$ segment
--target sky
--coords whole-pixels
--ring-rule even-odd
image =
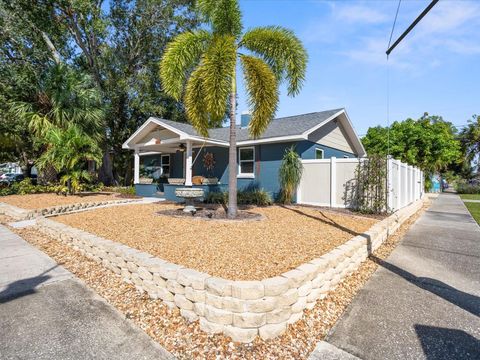
[[[391,54],[388,60],[385,54],[398,4],[398,0],[367,1],[240,0],[245,30],[254,26],[279,25],[292,29],[307,49],[309,60],[305,84],[300,94],[293,98],[287,96],[285,86],[281,87],[280,101],[276,117],[280,117],[344,107],[359,135],[365,134],[369,127],[379,125],[385,126],[390,122],[411,117],[417,119],[427,112],[431,115],[438,115],[458,126],[465,125],[473,114],[480,114],[480,0],[441,0]],[[430,2],[430,0],[402,0],[392,42],[405,30]],[[248,109],[244,87],[240,80],[238,114]]]

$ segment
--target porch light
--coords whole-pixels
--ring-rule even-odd
[[[182,143],[181,143],[178,148],[179,151],[181,152],[185,152],[186,148],[184,144]]]

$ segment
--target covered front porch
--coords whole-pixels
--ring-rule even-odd
[[[228,143],[211,139],[198,137],[181,131],[171,126],[159,119],[151,118],[123,144],[123,148],[134,150],[134,184],[137,195],[151,197],[161,197],[171,201],[182,201],[174,195],[177,187],[201,187],[205,193],[212,191],[226,191],[226,185],[219,183],[219,178],[211,178],[207,172],[200,170],[193,173],[194,164],[204,161],[201,155],[204,148],[211,146],[223,148],[227,151]],[[204,167],[196,166],[197,170]]]

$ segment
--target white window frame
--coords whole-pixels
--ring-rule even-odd
[[[255,149],[254,145],[249,147],[239,147],[238,150],[238,173],[237,177],[242,178],[254,178],[255,176]],[[251,173],[242,173],[241,170],[241,163],[244,162],[253,162],[253,172]],[[241,150],[246,150],[250,148],[253,152],[253,159],[251,160],[241,160]]]
[[[160,164],[161,170],[161,174],[164,175],[163,168],[164,166],[168,166],[169,167],[169,171],[168,176],[170,176],[171,170],[171,154],[161,154]],[[168,157],[168,165],[163,163],[163,159],[164,157]]]
[[[321,159],[325,159],[324,149],[316,147],[315,150],[315,159],[317,160],[321,160],[317,158],[317,151],[321,151],[322,155]]]

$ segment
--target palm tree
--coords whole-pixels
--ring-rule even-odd
[[[286,149],[279,171],[279,180],[281,187],[281,201],[286,204],[291,204],[293,197],[295,191],[299,184],[301,180],[303,170],[303,166],[299,155],[295,150],[294,146]]]
[[[58,64],[51,67],[43,76],[39,83],[34,102],[14,102],[10,104],[12,114],[24,120],[35,134],[40,137],[44,136],[52,126],[65,129],[71,124],[76,124],[86,133],[97,138],[100,136],[104,118],[104,111],[99,92],[93,83],[91,77],[79,71],[74,70],[63,64]]]
[[[230,122],[228,217],[235,218],[237,213],[237,179],[236,128],[237,62],[240,62],[247,91],[248,101],[253,115],[248,129],[251,136],[256,139],[263,133],[274,116],[277,109],[279,94],[279,84],[286,79],[288,86],[288,95],[293,96],[299,93],[305,77],[307,58],[307,54],[302,44],[292,31],[278,26],[255,27],[242,34],[242,25],[241,14],[237,0],[198,0],[197,5],[200,13],[211,26],[209,31],[203,29],[178,35],[168,46],[160,64],[160,74],[165,92],[178,101],[183,97],[186,113],[189,121],[201,135],[207,137],[209,128],[221,126],[227,112]]]
[[[47,145],[47,149],[38,160],[36,164],[41,170],[47,166],[53,166],[58,173],[62,174],[60,181],[68,187],[68,192],[72,194],[76,192],[79,188],[81,181],[86,180],[90,180],[90,175],[84,168],[87,160],[91,160],[101,162],[101,151],[97,144],[97,142],[83,132],[78,125],[72,124],[65,130],[51,126],[45,135],[45,141]]]

